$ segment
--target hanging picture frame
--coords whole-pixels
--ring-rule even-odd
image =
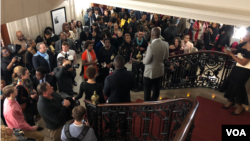
[[[60,7],[62,8],[55,9],[49,12],[51,12],[52,27],[53,25],[54,34],[59,35],[60,33],[61,31],[62,33],[62,27],[63,23],[67,22],[66,11],[65,7]]]

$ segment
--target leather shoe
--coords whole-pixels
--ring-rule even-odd
[[[233,112],[230,114],[238,116],[239,115],[244,112],[244,107],[243,110],[238,114],[237,114]]]
[[[227,108],[224,104],[222,107],[224,109],[229,109],[230,107],[235,105],[235,103],[232,104],[228,107]]]
[[[74,86],[77,86],[77,84],[75,80],[73,83]]]

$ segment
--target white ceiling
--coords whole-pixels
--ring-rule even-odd
[[[155,13],[182,17],[202,20],[211,22],[215,22],[233,25],[242,26],[250,26],[250,0],[188,0],[89,0],[89,2],[115,6],[116,7],[120,7],[137,10]],[[1,24],[10,22],[49,11],[53,9],[65,1],[66,0],[1,0]]]
[[[203,0],[118,0],[91,0],[91,2],[96,3],[115,6],[116,7],[121,7],[138,10],[143,11],[174,16],[196,19],[212,22],[222,23],[227,24],[241,26],[250,26],[250,9],[248,8],[250,4],[250,0],[211,0],[207,1]]]
[[[53,9],[64,2],[66,0],[1,0],[1,24],[2,24],[18,20],[28,17],[43,13],[49,11]]]

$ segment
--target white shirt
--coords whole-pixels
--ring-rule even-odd
[[[96,19],[99,15],[97,14],[95,14]]]
[[[111,14],[112,15],[114,11],[112,10],[114,9],[110,10]]]
[[[104,48],[105,46],[105,45],[101,40],[101,42],[103,46]]]
[[[45,73],[45,77],[39,80],[40,85],[41,83],[46,81],[45,78],[46,78],[46,74]]]
[[[65,53],[66,52],[62,51],[58,54],[57,59],[60,57],[64,57],[64,59],[66,54],[71,55],[75,58],[74,59],[73,63],[76,64],[77,64],[77,58],[76,54],[74,50],[69,49],[69,51]]]

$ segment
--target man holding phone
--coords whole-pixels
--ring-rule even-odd
[[[22,58],[25,58],[25,55],[27,48],[26,38],[25,38],[23,33],[21,31],[17,31],[16,34],[17,40],[14,41],[14,44],[21,45],[21,48],[18,52],[18,54],[22,56]],[[23,63],[25,63],[25,59],[23,59]]]
[[[96,135],[95,134],[93,128],[90,128],[89,125],[88,121],[86,119],[86,109],[82,106],[81,105],[76,107],[72,110],[72,116],[75,118],[74,123],[71,123],[73,124],[67,123],[63,128],[61,134],[61,140],[67,140],[69,138],[76,138],[80,141],[97,141]],[[70,136],[65,134],[65,132],[69,133],[70,135]],[[85,133],[85,137],[84,134],[81,133]],[[81,136],[78,135],[82,134]]]

